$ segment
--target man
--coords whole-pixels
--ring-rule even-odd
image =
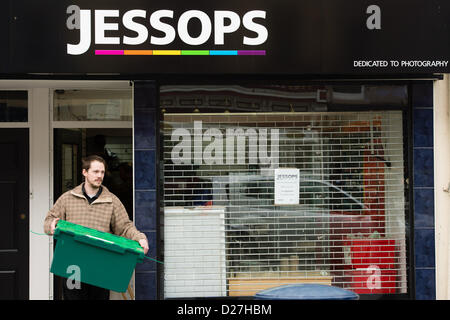
[[[44,231],[48,234],[53,234],[59,219],[64,220],[101,231],[111,233],[137,241],[144,250],[145,255],[149,248],[146,236],[135,228],[120,200],[105,187],[102,184],[106,167],[106,163],[104,159],[99,156],[93,155],[82,159],[82,173],[85,179],[84,183],[65,193],[56,201],[54,205],[47,214],[44,223]],[[82,283],[80,289],[71,289],[67,287],[66,281],[63,281],[63,296],[65,300],[77,299],[82,300],[92,299],[99,300],[109,300],[109,290]]]

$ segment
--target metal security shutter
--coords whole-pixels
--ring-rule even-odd
[[[165,297],[251,296],[261,289],[292,283],[323,283],[350,289],[358,293],[403,293],[407,291],[406,282],[404,174],[402,112],[398,111],[370,112],[200,113],[165,113],[162,125],[164,138],[163,172],[164,186],[163,209],[164,215]],[[275,192],[274,173],[278,168],[293,168],[299,171],[297,204],[279,205],[274,203]]]

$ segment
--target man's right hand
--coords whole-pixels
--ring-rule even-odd
[[[51,224],[50,229],[50,234],[53,235],[54,233],[54,231],[58,222],[58,220],[59,220],[61,219],[57,218],[56,219],[55,218]]]

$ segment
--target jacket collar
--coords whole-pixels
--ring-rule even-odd
[[[103,190],[99,197],[91,204],[102,203],[111,203],[112,201],[112,195],[110,191],[104,186],[102,186]],[[82,187],[84,183],[82,183],[70,191],[71,194],[77,197],[82,198],[87,200],[86,198],[83,194]]]

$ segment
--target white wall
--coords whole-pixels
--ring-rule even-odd
[[[435,236],[436,248],[435,252],[436,258],[436,299],[441,300],[446,300],[450,298],[449,267],[450,266],[449,259],[450,239],[449,235],[450,227],[450,193],[443,190],[449,188],[450,178],[450,119],[449,114],[450,110],[449,99],[450,85],[449,76],[447,73],[442,81],[435,81],[434,88],[434,166],[435,188]]]
[[[30,108],[29,112],[31,125],[30,132],[30,215],[29,222],[31,230],[37,233],[43,233],[43,222],[52,200],[50,194],[51,179],[52,175],[50,169],[51,160],[50,156],[49,113],[49,100],[50,92],[49,88],[34,88],[29,91]],[[52,237],[39,235],[30,232],[29,274],[30,278],[29,288],[30,300],[46,300],[52,298],[52,278],[49,272],[52,249]]]

